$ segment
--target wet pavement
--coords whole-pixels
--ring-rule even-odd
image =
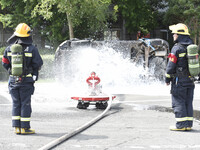
[[[194,126],[192,131],[177,132],[169,131],[169,126],[175,124],[175,119],[171,107],[171,98],[169,94],[161,94],[166,87],[159,87],[157,94],[150,92],[152,94],[139,93],[136,92],[132,94],[116,94],[117,98],[113,102],[110,110],[106,116],[87,129],[54,148],[57,150],[115,150],[121,149],[126,150],[139,149],[143,149],[147,150],[152,149],[160,149],[164,150],[173,149],[200,149],[200,145],[199,141],[200,137],[200,127],[198,119],[194,121]],[[12,106],[10,96],[8,92],[6,83],[0,83],[0,116],[1,120],[0,127],[0,149],[5,150],[13,149],[14,150],[36,150],[48,143],[63,135],[71,132],[103,112],[101,110],[97,110],[94,106],[90,106],[88,110],[80,110],[75,107],[78,102],[68,99],[64,92],[58,90],[56,94],[50,94],[55,90],[53,84],[45,83],[37,83],[35,94],[32,99],[32,109],[33,109],[31,125],[36,131],[36,134],[32,135],[15,135],[11,126],[11,108]],[[200,95],[196,92],[200,89],[200,85],[196,85],[194,103],[195,116],[199,116],[200,104]]]

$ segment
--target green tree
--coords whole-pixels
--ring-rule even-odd
[[[193,37],[194,41],[195,44],[196,42],[196,44],[200,42],[200,12],[199,14],[200,10],[200,6],[199,3],[200,1],[198,0],[192,0],[187,2],[188,1],[184,0],[186,1],[186,7],[185,5],[186,8],[183,13],[186,17],[187,17],[186,22],[189,26],[191,30],[190,31]]]
[[[113,3],[117,5],[118,7],[119,13],[121,13],[123,18],[125,19],[125,25],[129,33],[130,32],[135,32],[139,30],[140,30],[145,33],[149,32],[152,29],[156,26],[156,21],[155,16],[156,18],[156,14],[155,12],[157,11],[158,3],[161,1],[139,0],[113,0]]]
[[[1,7],[0,16],[0,23],[1,21],[4,27],[9,27],[14,28],[20,22],[25,22],[29,24],[35,24],[40,20],[36,18],[35,19],[34,21],[32,18],[30,13],[34,7],[37,3],[37,1],[33,0],[14,0],[16,1],[8,0],[1,0],[0,3],[0,9]]]
[[[16,1],[10,0],[0,0],[0,21],[3,25],[4,28],[9,28],[14,29],[20,22],[24,22],[29,24],[34,31],[33,33],[40,33],[43,38],[41,39],[47,39],[52,45],[56,46],[64,40],[68,39],[69,37],[73,38],[74,34],[80,38],[90,37],[88,36],[94,37],[96,33],[104,28],[106,24],[107,18],[114,16],[113,12],[109,11],[108,7],[110,3],[110,0],[75,0],[77,1],[71,0],[14,0]],[[75,29],[75,31],[72,30]],[[70,35],[67,34],[70,33]]]
[[[189,31],[193,39],[194,39],[194,43],[196,43],[200,42],[200,39],[197,38],[200,37],[200,9],[199,0],[169,0],[168,3],[169,8],[166,13],[164,19],[166,24],[171,25],[171,24],[184,23],[188,26],[190,30]]]
[[[35,7],[33,13],[32,11],[32,16],[35,16],[40,15],[44,17],[44,19],[53,21],[52,20],[52,18],[55,12],[52,8],[55,6],[58,10],[58,13],[64,14],[67,21],[68,26],[69,30],[69,35],[70,39],[74,38],[74,28],[76,28],[82,24],[84,24],[92,31],[99,30],[104,27],[105,27],[105,23],[107,19],[111,16],[113,16],[113,12],[110,12],[108,8],[111,2],[110,0],[41,0]]]
[[[3,28],[9,28],[13,29],[20,23],[24,22],[31,26],[32,29],[41,31],[40,30],[41,25],[42,23],[44,27],[43,20],[41,17],[33,18],[32,18],[30,13],[36,5],[37,3],[37,1],[33,0],[14,0],[16,1],[8,0],[1,0],[0,3],[0,21],[3,25]]]

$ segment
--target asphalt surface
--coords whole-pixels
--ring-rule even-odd
[[[145,149],[143,150],[156,149],[160,149],[164,150],[173,149],[200,149],[200,127],[198,119],[194,121],[194,126],[192,131],[177,132],[168,130],[170,125],[175,125],[175,120],[174,115],[171,111],[171,100],[170,95],[166,95],[152,94],[148,95],[135,93],[133,94],[116,94],[117,98],[113,102],[110,110],[105,117],[100,120],[85,130],[54,148],[54,149],[59,150],[120,150]],[[36,150],[50,142],[60,137],[73,131],[103,112],[103,110],[97,110],[94,106],[90,106],[87,110],[80,110],[76,108],[77,102],[66,98],[62,91],[56,91],[59,92],[53,95],[51,90],[55,88],[53,84],[43,84],[39,83],[35,85],[36,89],[35,93],[32,98],[32,107],[33,111],[32,115],[31,126],[36,130],[36,134],[32,135],[15,135],[11,126],[11,113],[12,105],[10,96],[8,92],[6,83],[0,83],[0,116],[1,120],[0,127],[0,150]],[[194,99],[194,108],[196,111],[198,117],[198,112],[200,105],[200,99],[197,95]],[[197,93],[200,85],[197,85],[195,91]]]

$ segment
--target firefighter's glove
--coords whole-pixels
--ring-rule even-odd
[[[37,80],[37,76],[36,75],[32,75],[34,76],[32,77],[35,82]]]
[[[165,83],[170,83],[172,80],[172,78],[170,78],[166,77],[165,79]]]

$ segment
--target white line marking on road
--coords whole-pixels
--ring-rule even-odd
[[[118,103],[131,103],[144,102],[167,102],[165,101],[172,102],[168,99],[164,99],[162,100],[140,100],[126,101],[114,101],[113,103],[117,102]]]
[[[128,148],[135,149],[150,149],[148,148],[153,149],[197,149],[198,148],[199,150],[200,146],[200,145],[151,145],[147,146],[131,146]]]
[[[145,149],[145,147],[143,146],[132,146],[129,148],[134,149]]]
[[[1,104],[0,105],[7,106],[8,105],[8,106],[13,104]]]

